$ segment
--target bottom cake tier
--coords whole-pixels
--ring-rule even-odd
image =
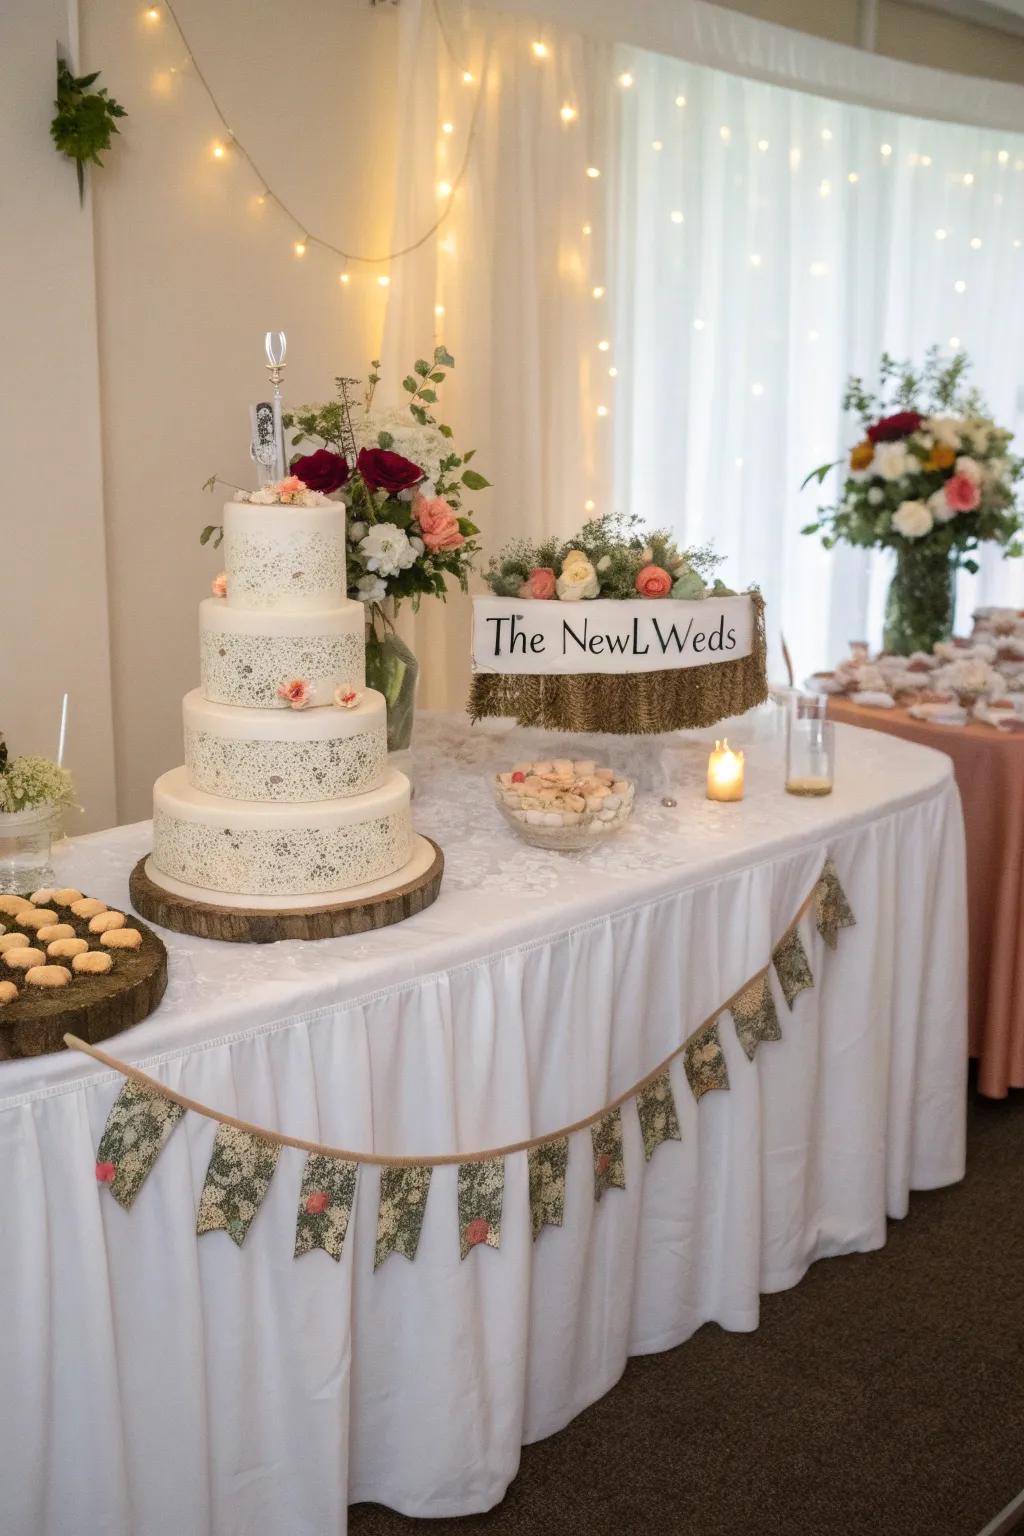
[[[407,865],[413,853],[409,782],[404,775],[391,770],[377,789],[341,800],[291,804],[232,801],[192,787],[183,765],[164,774],[154,785],[154,833],[152,863],[155,872],[198,889],[261,896],[343,894],[348,888],[385,877]]]

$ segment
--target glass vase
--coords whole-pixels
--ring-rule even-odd
[[[415,696],[419,673],[419,664],[414,654],[394,630],[369,621],[366,637],[366,684],[384,695],[387,709],[387,743],[390,765],[408,773],[411,758],[411,746],[415,708]]]
[[[51,842],[56,816],[54,805],[48,803],[15,812],[0,812],[0,892],[27,895],[43,886],[53,877],[50,865]]]
[[[896,570],[889,588],[885,609],[884,647],[887,652],[906,656],[915,651],[931,652],[935,643],[950,639],[954,627],[956,562],[948,551],[925,540],[907,543],[897,551]]]

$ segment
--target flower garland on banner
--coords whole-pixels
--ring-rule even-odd
[[[798,926],[808,909],[813,909],[816,927],[829,949],[836,949],[839,932],[856,921],[830,858],[816,884],[773,951],[770,962],[648,1076],[604,1109],[553,1134],[475,1153],[395,1158],[320,1146],[229,1118],[167,1089],[152,1078],[69,1034],[66,1043],[121,1073],[127,1079],[111,1109],[96,1154],[95,1177],[129,1211],[179,1121],[189,1109],[219,1123],[198,1207],[196,1234],[223,1230],[241,1248],[271,1184],[283,1146],[306,1151],[298,1198],[294,1250],[296,1258],[319,1248],[339,1261],[353,1210],[360,1164],[381,1166],[374,1270],[396,1251],[411,1260],[416,1257],[434,1166],[457,1164],[457,1231],[462,1260],[477,1246],[500,1248],[507,1156],[525,1152],[528,1160],[528,1196],[534,1241],[545,1226],[563,1226],[570,1135],[589,1128],[595,1203],[611,1190],[626,1188],[622,1112],[625,1103],[635,1103],[646,1162],[664,1142],[683,1140],[669,1075],[669,1062],[681,1054],[688,1084],[698,1103],[709,1092],[730,1087],[719,1031],[723,1015],[728,1011],[745,1055],[752,1063],[760,1044],[783,1038],[770,981],[772,967],[789,1010],[801,992],[814,986],[814,976]]]

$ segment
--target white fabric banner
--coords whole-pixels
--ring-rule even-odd
[[[694,601],[597,599],[572,602],[474,597],[473,664],[476,672],[532,675],[625,674],[705,666],[750,656],[753,638],[753,607],[748,595]]]

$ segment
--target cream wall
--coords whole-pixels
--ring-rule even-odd
[[[152,780],[182,759],[180,696],[198,682],[196,608],[219,567],[217,555],[197,544],[201,526],[218,518],[220,502],[199,489],[211,472],[239,484],[255,483],[248,459],[248,403],[266,394],[262,339],[266,329],[285,329],[289,347],[284,393],[293,402],[329,394],[337,373],[364,374],[379,345],[386,295],[373,276],[354,266],[348,287],[338,283],[342,262],[312,244],[303,260],[293,255],[294,227],[270,204],[257,206],[260,185],[236,152],[216,162],[210,144],[224,136],[166,15],[151,25],[140,6],[83,0],[83,54],[129,109],[122,139],[97,185],[95,215],[114,697],[120,820],[148,816]],[[397,16],[391,7],[372,8],[362,0],[288,0],[287,6],[264,0],[178,0],[177,7],[194,52],[234,128],[275,188],[314,231],[339,244],[370,252],[387,251],[392,204],[393,104],[389,89],[397,48]]]
[[[3,63],[0,97],[0,282],[4,299],[0,363],[0,409],[4,426],[3,483],[0,517],[0,724],[12,752],[55,752],[61,693],[70,693],[68,765],[73,769],[86,816],[69,823],[76,830],[115,821],[114,751],[110,709],[106,567],[101,470],[92,209],[80,207],[74,169],[55,154],[49,136],[58,47],[75,64],[73,26],[66,6],[54,0],[4,0],[0,8],[0,59]]]

